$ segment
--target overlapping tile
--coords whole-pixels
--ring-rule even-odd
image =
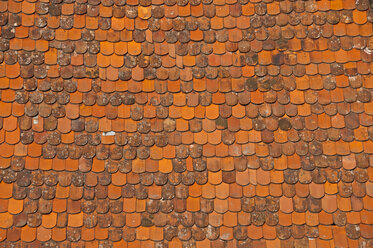
[[[372,4],[367,0],[278,1],[274,0],[192,0],[188,1],[160,0],[16,1],[0,1],[0,246],[5,247],[18,246],[129,247],[372,247],[373,211],[372,71]]]

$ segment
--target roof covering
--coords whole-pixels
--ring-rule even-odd
[[[369,0],[282,0],[36,0],[18,1],[0,1],[0,247],[164,247],[177,248],[202,247],[373,247],[373,103],[372,99],[373,77],[373,12]]]

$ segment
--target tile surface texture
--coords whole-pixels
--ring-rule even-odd
[[[0,247],[153,247],[157,248],[290,247],[373,247],[373,19],[372,0],[41,0],[0,0]]]

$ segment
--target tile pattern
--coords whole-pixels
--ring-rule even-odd
[[[373,247],[373,123],[372,78],[373,37],[372,32],[373,12],[369,0],[293,0],[50,0],[10,0],[0,2],[0,232],[0,247],[261,247]]]

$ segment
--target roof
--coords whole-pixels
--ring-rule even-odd
[[[367,0],[300,1],[252,0],[37,0],[18,1],[0,1],[0,246],[61,247],[284,247],[373,247],[373,103],[372,99],[373,17],[372,4]]]

